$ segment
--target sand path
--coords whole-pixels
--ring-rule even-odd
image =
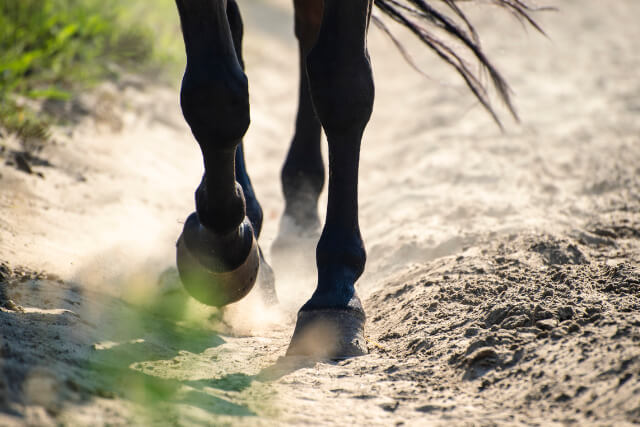
[[[0,181],[0,251],[2,290],[0,353],[0,424],[44,425],[163,424],[196,425],[352,424],[357,425],[534,424],[621,425],[640,422],[640,85],[639,2],[633,1],[565,0],[559,12],[538,15],[550,38],[524,33],[512,18],[480,7],[472,11],[485,46],[512,84],[523,123],[508,123],[502,134],[447,68],[429,53],[415,56],[430,80],[409,69],[390,43],[375,29],[369,38],[377,83],[376,109],[364,139],[361,168],[361,225],[368,250],[368,266],[358,285],[369,315],[370,355],[337,363],[281,360],[291,333],[296,309],[312,291],[313,272],[296,279],[276,261],[281,309],[267,310],[252,296],[222,313],[194,303],[175,284],[174,241],[193,206],[193,192],[203,171],[198,151],[179,113],[176,88],[152,87],[131,77],[101,88],[81,100],[93,113],[76,126],[58,130],[54,143],[40,154],[53,165],[35,167],[45,178],[4,167]],[[296,99],[297,62],[288,1],[245,4],[247,70],[251,84],[252,126],[246,138],[248,165],[266,215],[261,244],[268,250],[276,235],[283,204],[277,176],[292,133]],[[1,143],[10,150],[17,142],[6,136]],[[313,246],[301,248],[313,260]],[[410,49],[421,49],[407,38]]]

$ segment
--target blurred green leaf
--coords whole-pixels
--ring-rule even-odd
[[[27,95],[32,98],[48,99],[55,100],[65,101],[69,100],[72,96],[70,92],[58,89],[59,88],[49,87],[51,88],[34,90],[29,91]]]
[[[77,24],[73,23],[74,24],[69,24],[66,26],[56,35],[55,42],[58,45],[64,45],[65,42],[77,32],[78,26]]]

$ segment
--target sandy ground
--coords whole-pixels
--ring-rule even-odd
[[[0,326],[0,425],[297,425],[301,424],[372,425],[623,425],[640,423],[640,87],[637,71],[640,67],[640,4],[636,1],[565,0],[559,12],[538,15],[550,38],[524,32],[514,19],[487,9],[472,10],[485,46],[511,82],[523,121],[500,132],[451,72],[429,53],[416,55],[429,80],[407,68],[390,42],[374,29],[369,39],[377,83],[376,109],[363,143],[361,170],[361,226],[370,257],[358,288],[367,308],[370,355],[338,363],[282,359],[292,331],[295,311],[313,289],[314,273],[299,266],[295,275],[286,258],[273,260],[282,304],[276,309],[264,309],[254,295],[220,313],[190,300],[176,283],[173,246],[184,219],[193,208],[193,194],[202,170],[200,155],[177,109],[177,88],[154,87],[131,77],[82,97],[81,105],[91,112],[72,127],[57,129],[55,141],[38,155],[49,163],[33,162],[35,175],[5,165],[0,172]],[[252,90],[252,126],[246,138],[248,163],[266,218],[261,244],[268,251],[277,233],[282,206],[278,174],[292,132],[296,98],[296,56],[288,2],[245,4],[247,66]],[[19,145],[5,134],[0,141],[5,159]],[[313,244],[301,241],[300,252],[313,262]]]

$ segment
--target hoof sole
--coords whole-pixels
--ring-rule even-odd
[[[255,284],[260,264],[260,258],[258,246],[254,239],[248,256],[244,263],[234,270],[223,272],[215,272],[208,269],[190,252],[185,243],[182,234],[177,241],[177,266],[182,283],[189,294],[202,303],[213,306],[219,307],[233,303],[241,299],[249,293]]]
[[[368,354],[364,333],[365,318],[363,314],[352,310],[328,309],[324,310],[300,311],[292,338],[286,356],[302,356],[323,359],[331,359],[336,360],[360,356]]]

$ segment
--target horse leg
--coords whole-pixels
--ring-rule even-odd
[[[260,257],[251,221],[246,216],[246,203],[243,189],[236,181],[235,165],[236,151],[249,125],[249,107],[248,84],[237,54],[227,13],[227,0],[176,0],[181,22],[187,57],[187,64],[181,87],[181,105],[184,116],[203,153],[205,173],[195,195],[196,212],[189,216],[177,244],[177,264],[181,279],[188,292],[198,300],[209,305],[220,306],[239,300],[250,291],[256,280]]]
[[[244,145],[242,142],[237,148],[235,161],[236,167],[235,173],[237,181],[242,187],[246,202],[246,215],[252,225],[256,241],[258,239],[262,227],[263,213],[252,186],[246,167],[244,157]],[[258,271],[258,290],[264,302],[269,305],[273,305],[277,303],[278,299],[275,287],[275,276],[272,268],[266,261],[263,254],[262,249],[258,246],[260,261],[260,267]]]
[[[298,40],[299,50],[299,102],[294,135],[281,174],[282,187],[285,200],[285,210],[283,216],[283,224],[290,223],[299,231],[318,230],[320,223],[317,210],[318,199],[324,185],[325,173],[321,150],[321,125],[314,110],[309,90],[309,84],[307,75],[306,56],[315,42],[321,21],[322,13],[322,0],[294,0],[295,14],[295,34]]]
[[[318,215],[318,199],[324,187],[325,169],[321,151],[321,125],[312,104],[307,73],[306,56],[316,40],[322,17],[322,0],[294,0],[295,16],[295,34],[298,40],[299,62],[299,96],[295,130],[281,173],[282,190],[285,202],[285,208],[281,217],[278,234],[271,247],[271,259],[282,283],[298,283],[297,289],[303,292],[307,287],[299,282],[309,282],[315,275],[315,261],[312,257],[320,234],[320,219]],[[295,293],[290,293],[287,297],[297,298]]]
[[[365,314],[355,290],[355,283],[364,270],[366,255],[358,224],[358,205],[357,194],[359,153],[362,135],[372,111],[374,95],[373,79],[366,44],[366,35],[370,18],[371,0],[324,0],[322,23],[316,42],[306,59],[311,97],[318,116],[327,136],[329,148],[329,189],[326,222],[317,247],[318,285],[311,298],[299,311],[296,327],[287,354],[339,358],[365,354],[367,350],[364,338]]]

